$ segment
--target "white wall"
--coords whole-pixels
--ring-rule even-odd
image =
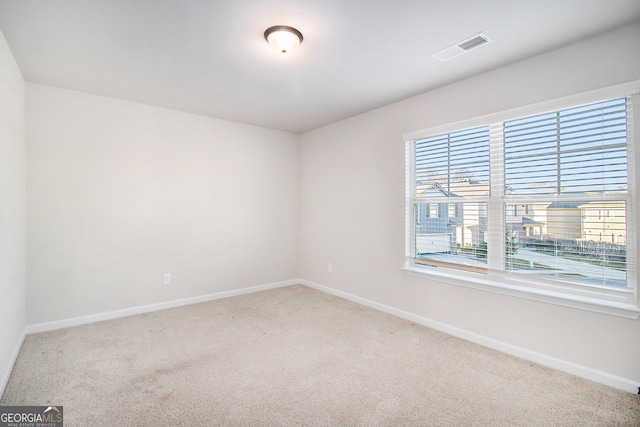
[[[26,322],[25,295],[26,291],[25,276],[25,86],[20,72],[2,34],[0,32],[0,390],[3,390],[21,341]]]
[[[640,79],[640,24],[631,26],[441,88],[407,100],[306,133],[301,136],[301,196],[300,275],[305,279],[358,297],[364,298],[475,334],[625,379],[640,382],[640,322],[475,290],[406,276],[401,271],[404,261],[404,145],[400,134],[634,80]],[[451,62],[464,67],[465,56]],[[333,273],[328,272],[327,263],[333,263]]]
[[[34,324],[89,315],[292,279],[297,278],[298,208],[298,146],[297,135],[83,93],[27,83],[27,206],[28,324]],[[172,284],[163,286],[164,272],[172,273]]]

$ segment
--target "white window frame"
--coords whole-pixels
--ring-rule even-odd
[[[406,210],[405,215],[406,259],[402,270],[408,275],[476,289],[574,308],[637,320],[640,316],[637,279],[638,253],[637,240],[638,236],[637,217],[639,209],[636,169],[640,164],[640,151],[635,146],[633,129],[640,129],[640,80],[561,98],[493,114],[411,132],[402,135],[406,145]],[[615,196],[619,200],[625,200],[629,207],[627,217],[627,250],[632,258],[627,267],[628,285],[623,289],[582,286],[564,282],[546,280],[502,271],[504,251],[504,239],[495,237],[489,241],[488,270],[485,274],[444,267],[430,267],[414,263],[412,218],[414,187],[415,183],[413,167],[412,148],[415,140],[436,135],[490,124],[493,139],[494,128],[499,134],[502,122],[517,118],[570,108],[580,105],[630,96],[635,107],[628,134],[628,193],[623,196]],[[489,215],[504,218],[504,202],[510,203],[509,197],[492,198],[488,202]],[[503,170],[491,168],[491,194],[500,194],[504,186]],[[489,231],[489,237],[502,235]],[[489,226],[500,222],[490,221]]]

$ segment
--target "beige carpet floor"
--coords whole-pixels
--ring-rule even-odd
[[[303,286],[295,286],[27,336],[0,404],[5,405],[63,405],[66,426],[400,426],[640,426],[640,397],[519,359]]]

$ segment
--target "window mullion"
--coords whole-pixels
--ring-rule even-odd
[[[635,299],[640,305],[640,290],[638,286],[638,270],[640,263],[640,256],[638,249],[637,237],[640,226],[637,219],[640,211],[640,201],[637,195],[637,168],[640,163],[640,151],[635,146],[637,139],[635,134],[635,130],[640,121],[640,108],[634,108],[634,106],[640,105],[640,94],[636,93],[627,97],[627,140],[628,194],[627,204],[632,208],[627,210],[627,249],[629,254],[635,254],[635,258],[630,257],[627,266],[627,274],[631,283],[636,283],[633,290]]]
[[[452,178],[451,163],[451,136],[449,133],[447,136],[447,175],[446,186],[447,186],[446,190],[448,194],[451,193],[451,182]]]
[[[405,205],[405,256],[409,257],[413,257],[415,253],[415,234],[413,230],[415,218],[414,207],[414,203],[416,192],[416,185],[415,180],[416,170],[415,141],[411,140],[405,142],[405,154],[406,174],[405,178],[406,182],[405,188],[406,192],[405,196],[406,200]]]
[[[487,216],[487,241],[488,253],[487,258],[488,264],[488,268],[494,270],[504,270],[505,237],[504,210],[505,179],[504,176],[504,148],[503,123],[497,123],[490,126],[490,195],[488,203]]]
[[[560,112],[555,112],[556,120],[556,124],[555,128],[556,134],[556,195],[560,195],[562,192],[562,180],[563,178],[561,172],[561,150],[560,117]]]

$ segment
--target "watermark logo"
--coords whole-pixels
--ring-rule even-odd
[[[63,427],[63,406],[0,406],[0,427]]]

